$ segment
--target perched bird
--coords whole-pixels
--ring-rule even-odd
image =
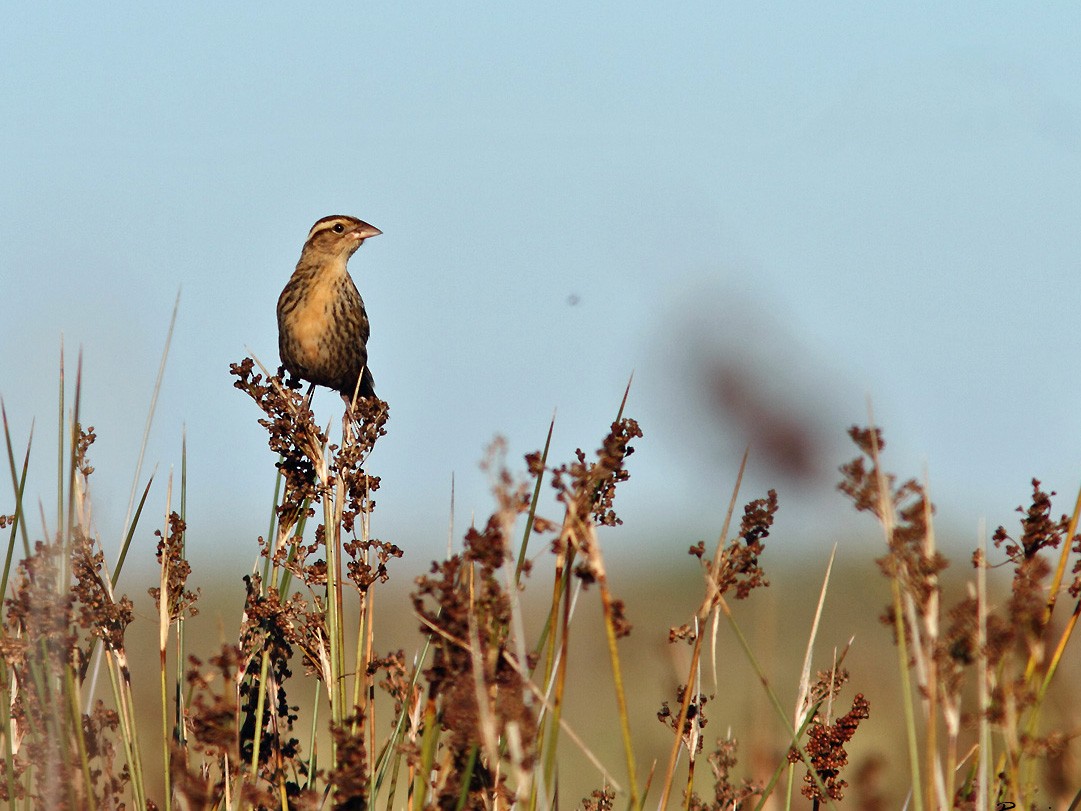
[[[321,218],[311,228],[295,270],[279,297],[277,308],[280,360],[285,369],[297,378],[338,391],[347,404],[351,404],[355,393],[359,398],[374,397],[374,380],[368,368],[366,343],[369,337],[370,329],[363,301],[347,269],[347,262],[365,240],[383,233],[372,225],[350,216],[336,215]]]

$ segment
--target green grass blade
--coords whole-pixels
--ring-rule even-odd
[[[547,460],[554,429],[554,422],[555,416],[553,413],[540,461],[541,469],[537,475],[517,562],[514,579],[515,585],[520,582],[521,573],[525,565],[529,537],[533,527],[540,493],[544,477],[544,470]]]
[[[123,566],[146,501],[149,491],[153,482],[153,474],[145,487],[124,539],[119,556],[112,575],[112,584],[115,589]]]
[[[0,402],[0,412],[2,416],[10,471],[15,497],[15,508],[0,586],[0,605],[6,597],[6,592],[13,555],[16,533],[20,533],[23,543],[24,556],[29,556],[30,552],[29,540],[24,518],[23,502],[29,459],[33,436],[33,425],[32,425],[22,466],[21,473],[17,475],[8,420],[2,399]]]
[[[178,290],[171,315],[162,354],[157,373],[141,441],[132,482],[127,511],[126,521],[130,518],[135,499],[146,450],[159,396],[176,323],[180,299],[180,290]],[[133,521],[131,527],[138,521]]]
[[[64,525],[64,437],[65,433],[64,428],[65,423],[64,416],[65,381],[64,354],[64,346],[63,335],[61,335],[60,345],[58,406],[57,441],[57,516],[56,525],[58,533]]]

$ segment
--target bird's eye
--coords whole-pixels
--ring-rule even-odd
[[[344,232],[344,227],[341,223],[337,223],[331,228],[334,232],[339,234]]]

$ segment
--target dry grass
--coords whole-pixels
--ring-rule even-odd
[[[740,508],[738,482],[716,544],[688,543],[698,596],[654,573],[635,595],[634,579],[609,568],[597,530],[620,525],[615,498],[642,430],[620,408],[597,452],[554,465],[540,449],[514,474],[497,443],[488,457],[495,506],[489,519],[466,532],[459,553],[433,563],[408,594],[418,632],[409,652],[376,650],[376,630],[395,623],[405,605],[396,545],[369,534],[379,479],[366,470],[367,458],[387,427],[386,403],[358,401],[335,442],[317,424],[298,386],[245,361],[234,366],[235,385],[256,403],[280,472],[275,512],[227,642],[195,645],[188,629],[200,604],[218,598],[192,590],[185,541],[185,478],[158,536],[158,582],[151,592],[158,626],[139,627],[132,601],[119,592],[120,564],[109,570],[87,517],[86,490],[94,434],[79,415],[78,381],[71,415],[61,419],[67,452],[59,466],[56,523],[32,543],[24,509],[30,446],[18,454],[3,415],[13,497],[0,525],[8,534],[0,667],[0,795],[11,808],[192,809],[671,807],[698,809],[818,807],[909,808],[1075,807],[1081,797],[1068,656],[1080,605],[1078,508],[1060,518],[1037,481],[1017,532],[1000,528],[948,588],[925,487],[885,473],[881,433],[874,427],[850,431],[859,455],[841,470],[841,490],[882,525],[882,554],[877,561],[885,608],[863,592],[873,572],[846,562],[818,561],[814,590],[781,565],[773,576],[767,544],[781,499],[772,491]],[[846,640],[882,612],[880,638],[895,645],[893,661]],[[127,650],[152,637],[159,652],[156,670],[133,668]],[[559,513],[539,515],[540,492],[553,488]],[[140,501],[126,536],[142,535]],[[567,785],[596,787],[589,796],[567,796]],[[667,628],[673,605],[687,613]]]

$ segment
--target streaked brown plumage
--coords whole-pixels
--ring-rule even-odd
[[[310,231],[295,270],[279,298],[277,308],[280,359],[285,369],[297,378],[338,391],[347,403],[351,403],[355,390],[358,397],[374,397],[374,380],[367,366],[366,342],[369,336],[369,324],[363,301],[347,269],[347,261],[366,239],[381,234],[377,228],[354,217],[335,215],[322,218],[314,224]]]

